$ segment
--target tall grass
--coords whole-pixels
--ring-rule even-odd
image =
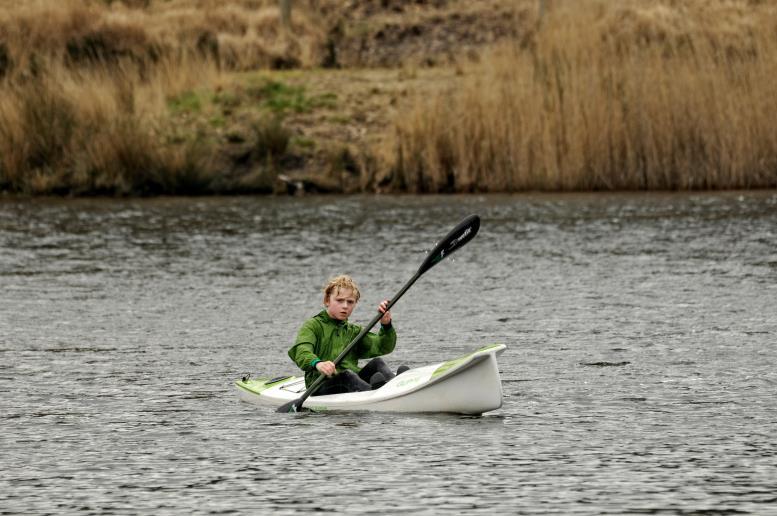
[[[277,9],[271,0],[234,0],[230,2],[191,0],[106,2],[101,0],[40,0],[21,3],[14,0],[0,0],[0,190],[33,194],[97,194],[128,195],[170,193],[208,193],[256,188],[255,182],[245,185],[232,178],[216,177],[225,175],[214,138],[198,131],[196,121],[183,128],[179,114],[169,107],[170,101],[195,88],[212,88],[222,70],[295,66],[311,63],[314,41],[320,31],[302,14],[296,16],[291,30],[282,29],[277,22]],[[281,129],[257,128],[259,138],[289,138]]]
[[[543,18],[521,44],[504,45],[471,70],[461,86],[432,100],[423,97],[399,115],[396,124],[396,187],[416,192],[454,191],[723,189],[777,186],[777,96],[774,87],[777,70],[777,6],[764,2],[693,0],[687,2],[578,0],[561,4]]]
[[[163,67],[141,81],[134,71],[96,67],[76,72],[49,62],[32,81],[11,80],[0,84],[0,190],[33,194],[113,194],[195,193],[206,190],[208,179],[204,173],[208,152],[207,145],[190,137],[169,141],[175,133],[173,121],[164,115],[166,98],[172,93],[187,88],[186,76],[199,82],[208,71],[200,64],[185,74],[178,63],[173,74],[166,74]]]
[[[397,116],[394,141],[366,157],[361,184],[369,190],[373,172],[385,162],[395,171],[390,189],[417,192],[738,188],[777,187],[777,102],[773,84],[777,73],[777,3],[758,0],[575,0],[548,2],[544,17],[532,19],[535,0],[515,1],[518,40],[500,46],[470,67],[445,95],[420,98]],[[209,89],[223,71],[311,66],[321,63],[329,26],[345,9],[339,0],[302,0],[296,3],[291,28],[281,26],[276,0],[0,0],[0,191],[36,193],[184,193],[271,190],[271,170],[289,145],[290,135],[280,124],[257,125],[249,164],[214,140],[216,131],[198,130],[210,122],[185,103],[201,101],[193,89]],[[302,112],[330,101],[324,97],[306,98],[303,90],[272,83],[259,93],[275,113]],[[258,155],[268,166],[248,169]],[[379,187],[386,188],[383,169]]]
[[[110,2],[99,0],[0,0],[0,78],[12,72],[35,70],[42,58],[74,65],[81,64],[89,66],[96,61],[107,62],[130,61],[141,67],[153,67],[161,58],[172,59],[195,56],[207,58],[226,70],[245,70],[259,68],[285,68],[317,64],[324,47],[325,32],[313,8],[297,8],[291,29],[287,30],[280,25],[276,0],[171,0]]]

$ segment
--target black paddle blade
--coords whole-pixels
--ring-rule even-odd
[[[303,409],[301,406],[297,406],[298,402],[301,405],[299,398],[294,400],[286,403],[276,409],[276,413],[294,413],[298,412],[307,411],[307,409]]]
[[[434,247],[420,267],[418,273],[422,274],[435,265],[469,242],[478,232],[480,225],[480,219],[478,215],[470,215],[463,220],[445,236],[443,240]]]

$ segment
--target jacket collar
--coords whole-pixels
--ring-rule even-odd
[[[325,309],[318,314],[319,318],[320,317],[325,321],[331,324],[336,325],[343,325],[347,323],[347,321],[341,321],[330,316],[327,310]]]

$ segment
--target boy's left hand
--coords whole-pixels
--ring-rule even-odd
[[[378,311],[384,314],[382,318],[380,319],[380,323],[385,326],[391,323],[392,317],[390,311],[387,310],[387,305],[388,307],[389,300],[384,300],[379,304]]]

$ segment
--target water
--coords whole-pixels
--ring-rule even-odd
[[[183,514],[327,512],[369,514],[777,514],[777,371],[777,238],[777,195],[773,192],[719,194],[417,197],[232,198],[133,200],[0,201],[0,514]],[[394,294],[412,275],[436,241],[469,212],[482,215],[481,233],[462,250],[424,275],[392,310],[401,340],[388,362],[416,366],[438,362],[498,341],[509,347],[500,360],[505,395],[503,408],[478,418],[447,415],[345,414],[282,415],[239,402],[231,382],[245,372],[276,375],[295,372],[285,353],[302,321],[320,310],[320,286],[332,273],[354,274],[364,295],[351,320],[367,322],[381,299]]]

